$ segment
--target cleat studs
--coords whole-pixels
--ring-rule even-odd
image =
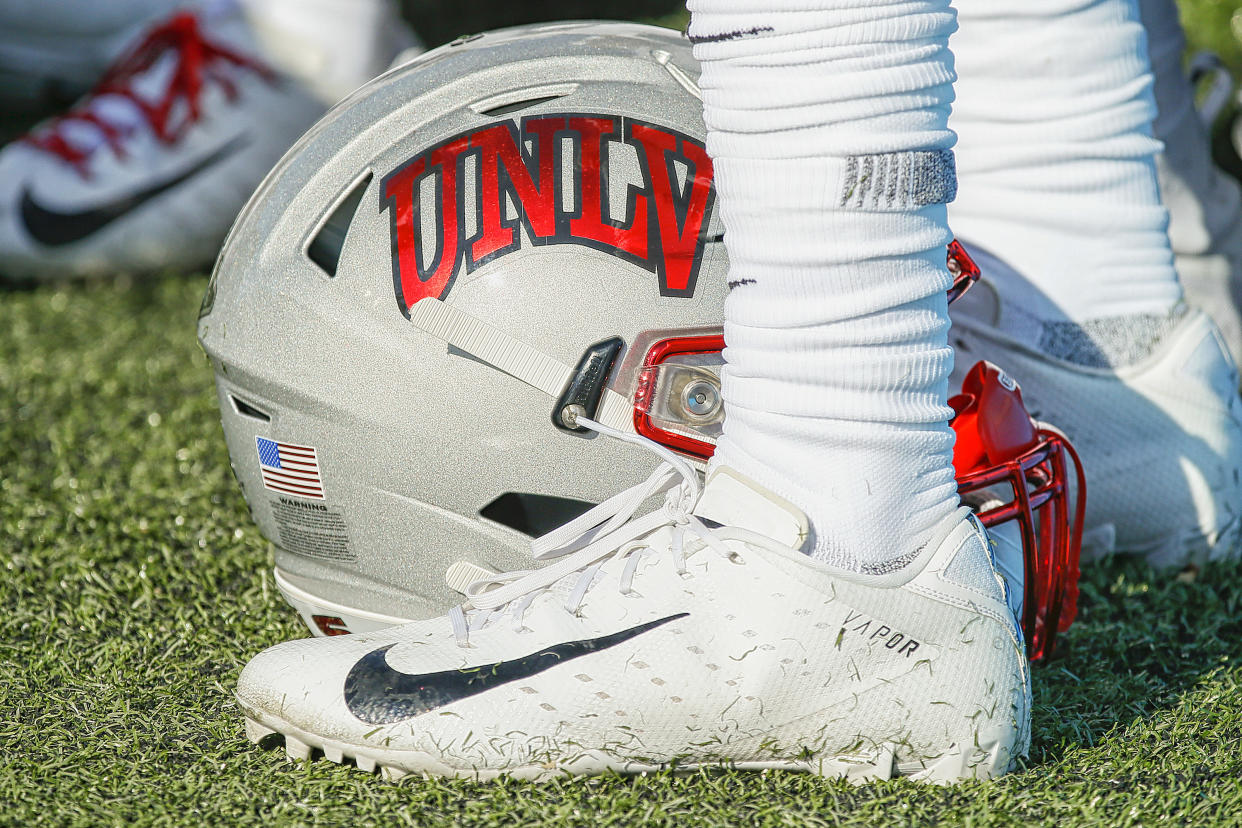
[[[325,745],[323,751],[325,758],[334,763],[341,764],[344,758],[343,750],[338,747],[334,747]]]
[[[295,761],[301,761],[309,759],[311,754],[311,747],[307,744],[291,736],[286,735],[285,746],[286,753],[289,759]]]
[[[369,756],[359,755],[356,758],[356,766],[361,770],[372,774],[376,769],[377,764],[375,760]]]
[[[379,765],[382,778],[388,781],[398,781],[408,775],[408,772],[400,768],[386,765]]]
[[[245,731],[247,739],[252,743],[257,744],[266,737],[275,733],[273,729],[267,727],[254,720],[247,718],[245,721]]]

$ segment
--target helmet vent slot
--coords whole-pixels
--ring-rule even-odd
[[[586,512],[596,504],[575,499],[521,492],[505,492],[478,511],[480,516],[532,537],[544,534]]]
[[[306,247],[306,255],[330,277],[335,277],[347,233],[366,189],[372,178],[372,173],[368,170],[365,174],[355,181],[328,213],[311,237]]]
[[[500,117],[563,97],[576,91],[579,85],[575,83],[562,83],[512,90],[470,103],[470,109],[481,115],[491,117]]]
[[[492,117],[499,117],[553,100],[561,96],[543,96],[512,103],[505,104],[480,112],[480,114]]]
[[[235,396],[230,394],[230,401],[234,409],[239,415],[267,423],[271,421],[271,416],[257,408],[249,404]]]

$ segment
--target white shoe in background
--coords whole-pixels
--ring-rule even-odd
[[[981,358],[994,362],[1021,384],[1025,403],[1034,419],[1054,422],[1077,449],[1086,476],[1087,500],[1082,559],[1087,560],[1112,553],[1140,555],[1157,567],[1176,566],[1238,556],[1242,514],[1242,401],[1238,393],[1238,375],[1217,326],[1203,312],[1181,305],[1145,356],[1121,367],[1089,366],[1049,356],[1032,337],[1017,338],[1012,317],[1021,312],[1006,305],[987,277],[952,307],[950,340],[957,352],[955,375]]]
[[[324,112],[325,104],[294,80],[281,76],[256,56],[247,26],[237,15],[203,26],[193,14],[181,13],[154,28],[107,72],[93,92],[65,113],[35,127],[29,134],[0,150],[0,278],[43,281],[101,274],[206,266],[213,259],[234,215],[257,183],[291,143]]]
[[[0,279],[45,281],[102,274],[205,267],[213,260],[232,221],[250,193],[281,155],[336,99],[384,68],[408,32],[384,1],[350,3],[352,24],[339,42],[350,58],[295,65],[264,47],[278,40],[276,17],[261,17],[255,9],[276,14],[284,0],[246,0],[246,4],[204,4],[202,15],[182,11],[145,33],[107,72],[87,97],[0,151]],[[313,55],[307,30],[317,24],[323,40],[334,21],[326,14],[285,37],[285,52]],[[254,20],[267,20],[256,32]]]

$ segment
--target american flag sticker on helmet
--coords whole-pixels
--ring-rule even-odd
[[[277,492],[312,499],[324,499],[324,492],[315,447],[302,446],[256,437],[257,450],[261,473],[265,488]]]

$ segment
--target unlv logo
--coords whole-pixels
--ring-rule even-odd
[[[408,308],[425,297],[443,298],[464,265],[466,272],[521,248],[524,234],[532,245],[577,244],[614,254],[655,274],[662,296],[692,296],[702,257],[706,224],[714,197],[711,163],[701,142],[677,131],[632,119],[613,116],[560,114],[525,118],[519,127],[511,121],[453,137],[413,158],[383,180],[380,192],[391,217],[394,283],[398,305],[408,318]],[[624,208],[615,211],[618,183],[608,154],[636,153],[639,174],[625,187]],[[423,233],[423,211],[435,210],[435,238]],[[506,207],[511,199],[516,216]]]

